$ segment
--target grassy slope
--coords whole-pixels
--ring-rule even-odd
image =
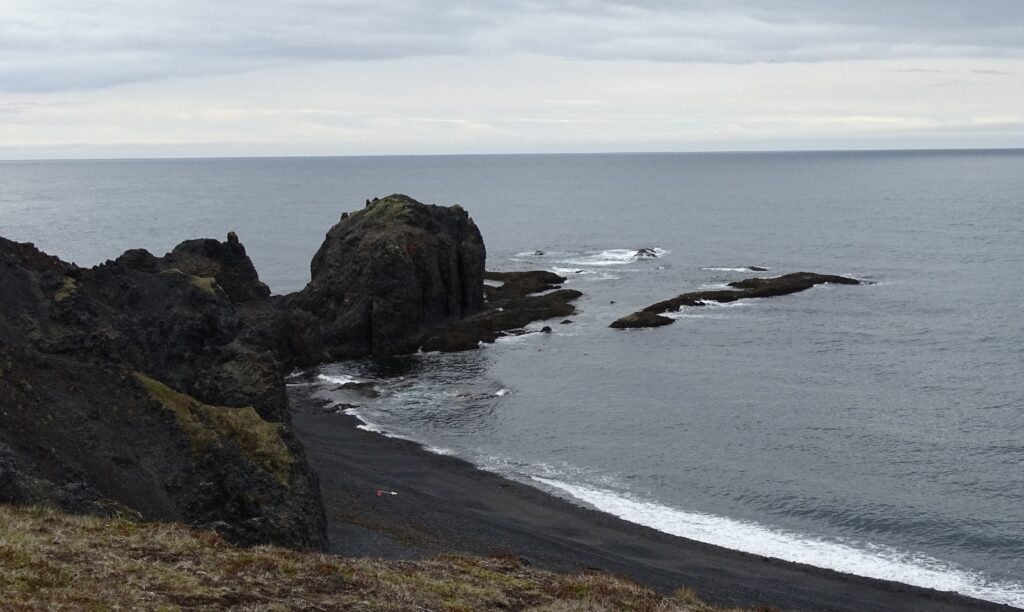
[[[214,534],[172,524],[137,523],[126,520],[71,516],[43,508],[17,508],[0,505],[0,592],[4,609],[180,609],[237,607],[254,610],[302,609],[447,610],[526,609],[557,611],[594,610],[682,610],[705,612],[719,610],[701,603],[690,591],[682,588],[672,600],[628,580],[601,574],[560,575],[531,569],[511,559],[446,556],[424,562],[390,562],[347,559],[270,547],[235,548]]]

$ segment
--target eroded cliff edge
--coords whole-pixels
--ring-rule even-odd
[[[463,208],[424,205],[404,195],[370,201],[359,211],[348,213],[331,229],[311,265],[311,281],[300,293],[271,297],[238,238],[188,240],[161,258],[137,249],[91,269],[80,268],[27,245],[0,238],[0,502],[53,505],[68,511],[96,514],[131,514],[147,519],[174,520],[211,527],[240,543],[273,543],[302,548],[323,546],[324,521],[317,480],[292,432],[283,379],[286,369],[345,358],[473,348],[534,320],[571,314],[578,292],[557,289],[557,275],[538,286],[529,273],[508,276],[505,289],[484,300],[485,248],[478,229]]]

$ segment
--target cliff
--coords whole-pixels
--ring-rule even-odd
[[[162,257],[132,249],[114,260],[86,270],[41,252],[32,245],[0,240],[0,502],[50,505],[73,512],[181,521],[214,529],[236,542],[321,547],[324,542],[324,515],[317,481],[292,430],[282,374],[291,367],[353,357],[394,355],[426,348],[444,350],[473,348],[533,320],[570,313],[577,293],[563,290],[536,296],[530,283],[486,303],[484,296],[485,247],[475,224],[461,207],[428,206],[400,194],[368,203],[364,209],[341,216],[312,261],[312,280],[304,290],[287,296],[270,296],[238,238],[187,240]]]

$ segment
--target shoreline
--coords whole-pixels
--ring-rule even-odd
[[[834,610],[1015,610],[1009,606],[899,583],[841,573],[831,570],[749,554],[674,536],[579,505],[526,484],[510,480],[455,457],[433,453],[418,443],[357,428],[362,423],[357,416],[325,413],[308,391],[294,388],[289,391],[294,429],[319,480],[327,516],[330,554],[412,560],[456,551],[486,556],[513,554],[540,568],[566,572],[594,569],[625,575],[666,594],[681,586],[693,587],[709,603],[737,606],[774,606],[785,609]]]

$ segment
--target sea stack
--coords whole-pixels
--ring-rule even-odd
[[[422,204],[407,196],[398,194],[373,200],[332,227],[311,262],[311,282],[288,301],[293,320],[316,322],[300,329],[317,361],[367,355],[386,356],[409,351],[409,340],[424,330],[472,315],[484,308],[484,272],[486,252],[479,230],[462,206],[447,207]]]

